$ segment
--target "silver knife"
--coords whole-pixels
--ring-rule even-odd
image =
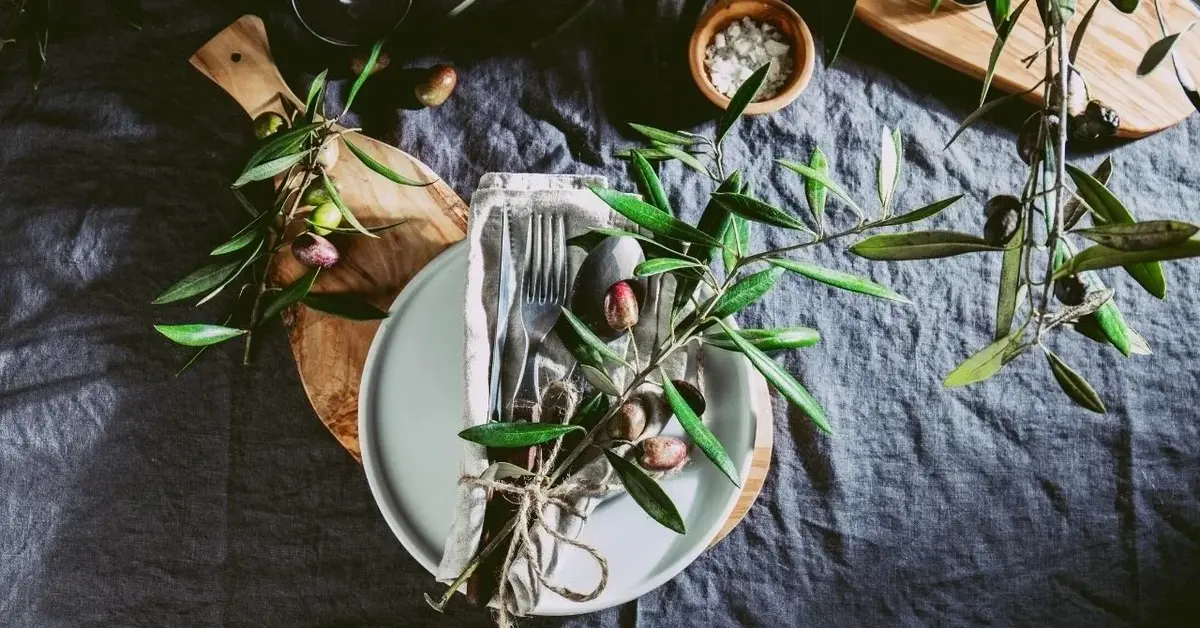
[[[506,207],[503,216],[502,233],[500,247],[500,257],[494,340],[491,358],[490,389],[490,412],[493,420],[500,421],[503,415],[500,387],[504,353],[507,338],[509,315],[514,295],[512,280],[514,272],[508,211]]]

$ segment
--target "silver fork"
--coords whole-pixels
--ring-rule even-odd
[[[568,266],[564,216],[538,213],[530,216],[526,231],[526,244],[522,278],[521,319],[527,341],[523,372],[515,399],[525,399],[536,402],[541,399],[538,385],[540,370],[538,355],[543,342],[558,318],[561,306],[566,302],[568,283]]]

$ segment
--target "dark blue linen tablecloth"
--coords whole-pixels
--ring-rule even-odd
[[[185,59],[213,34],[249,9],[266,15],[284,75],[299,88],[330,55],[301,37],[282,3],[188,2],[148,1],[144,30],[130,29],[96,2],[57,7],[46,75],[38,92],[30,92],[20,50],[0,54],[0,625],[15,628],[94,626],[485,626],[486,615],[460,607],[439,617],[421,599],[433,581],[400,547],[376,510],[360,468],[324,430],[306,401],[281,330],[269,332],[255,366],[242,369],[238,347],[219,347],[181,378],[171,376],[187,354],[154,334],[151,324],[189,318],[188,307],[151,308],[149,299],[192,268],[243,219],[226,187],[251,146],[246,118],[233,101],[188,66]],[[1196,412],[1200,263],[1169,264],[1171,299],[1159,303],[1118,272],[1107,275],[1129,320],[1147,338],[1156,355],[1130,358],[1077,337],[1065,336],[1056,347],[1099,388],[1111,412],[1099,417],[1069,404],[1037,357],[1022,359],[984,385],[944,393],[939,379],[990,335],[998,259],[984,255],[898,265],[870,264],[834,247],[813,253],[817,262],[869,275],[915,299],[908,308],[792,279],[741,318],[749,326],[804,324],[821,329],[822,344],[784,359],[829,410],[836,435],[819,436],[805,417],[777,403],[773,467],[761,500],[730,537],[665,586],[619,609],[569,620],[529,620],[529,626],[1095,626],[1200,625],[1200,424]],[[630,183],[613,150],[630,144],[625,121],[690,127],[708,116],[677,64],[697,3],[602,2],[564,35],[532,49],[517,45],[548,5],[528,2],[447,41],[461,74],[459,91],[441,109],[397,110],[382,78],[357,109],[366,131],[418,155],[466,198],[487,171],[596,172]],[[977,84],[855,26],[842,60],[831,70],[818,69],[809,90],[785,111],[739,125],[726,145],[766,200],[804,208],[801,180],[771,163],[774,157],[804,158],[816,143],[826,148],[838,178],[862,200],[873,198],[878,137],[885,124],[905,133],[907,163],[898,205],[908,208],[961,191],[967,195],[937,226],[978,233],[983,200],[1019,189],[1024,171],[1011,146],[1020,110],[970,130],[948,151],[941,147],[977,97]],[[1114,187],[1142,217],[1196,219],[1200,203],[1200,116],[1176,128],[1115,149]],[[708,187],[674,163],[661,172],[682,213],[695,218]],[[756,244],[784,244],[786,235],[759,229]],[[818,3],[797,3],[816,26]],[[1092,167],[1102,154],[1080,154],[1075,161]]]

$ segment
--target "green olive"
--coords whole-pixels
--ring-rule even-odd
[[[457,73],[452,66],[441,64],[427,70],[424,76],[414,87],[414,95],[421,104],[427,107],[437,107],[446,101],[454,90],[457,83]]]
[[[287,128],[288,124],[285,118],[279,114],[274,112],[267,112],[256,117],[253,123],[253,128],[256,138],[260,139],[264,139],[278,132]]]
[[[327,203],[331,203],[332,199],[325,189],[321,178],[318,177],[307,186],[302,195],[301,200],[302,205],[316,207]],[[336,189],[337,185],[336,179],[331,175],[325,175],[329,177],[331,183]]]
[[[311,227],[312,231],[319,235],[326,235],[341,224],[342,220],[342,215],[337,205],[331,202],[327,202],[318,205],[312,212],[309,218],[312,224]]]

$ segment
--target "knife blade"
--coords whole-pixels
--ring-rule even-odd
[[[490,415],[492,419],[498,421],[502,419],[502,404],[500,390],[504,354],[507,338],[509,315],[514,295],[512,280],[514,269],[508,211],[506,207],[502,218],[503,222],[500,246],[500,256],[494,340],[491,358],[490,389],[489,395],[490,403]]]

